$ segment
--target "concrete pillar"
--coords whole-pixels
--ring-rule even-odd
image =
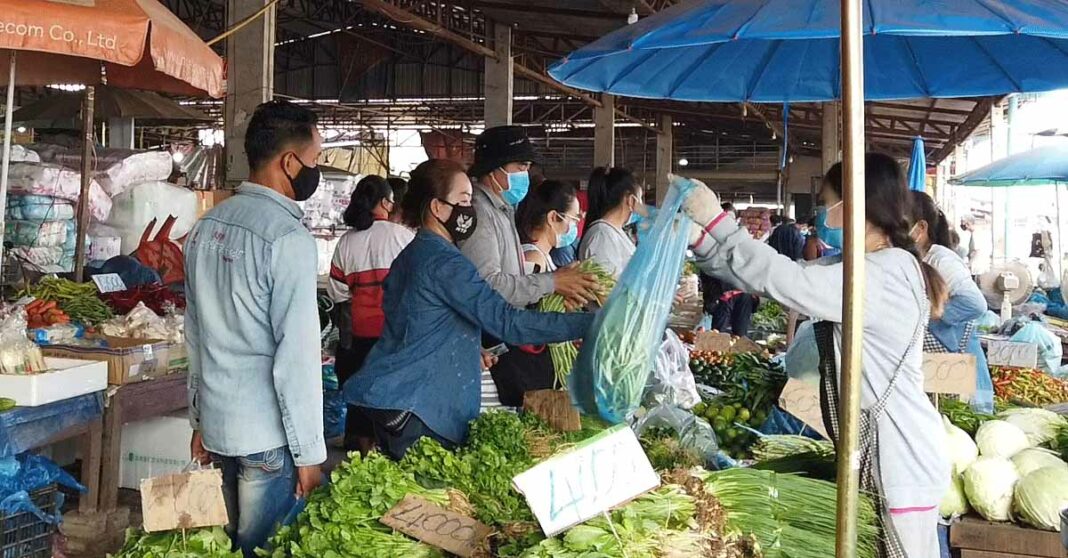
[[[953,160],[953,166],[950,178],[955,177],[964,173],[968,170],[966,158],[966,151],[963,143],[959,143],[954,147]]]
[[[614,95],[603,94],[599,97],[604,106],[594,109],[595,128],[594,133],[594,167],[604,166],[609,167],[614,166],[615,143],[614,128]]]
[[[111,148],[134,149],[134,125],[135,123],[133,118],[109,118],[107,124],[107,146]]]
[[[990,118],[991,124],[991,161],[997,161],[1007,156],[1008,152],[1008,137],[1009,129],[1005,117],[1005,109],[999,104],[994,104],[991,108]]]
[[[822,173],[826,173],[833,165],[841,160],[840,141],[840,127],[839,104],[836,102],[823,103],[822,138]]]
[[[673,120],[672,115],[660,115],[660,123],[656,149],[656,202],[659,206],[666,196],[669,183],[667,175],[673,171]]]
[[[226,153],[226,184],[233,186],[249,177],[249,171],[244,146],[244,139],[248,122],[257,106],[273,98],[275,27],[276,23],[276,9],[272,6],[265,14],[226,39],[227,88],[224,106],[224,126]],[[231,27],[264,7],[269,0],[227,0],[227,27]]]
[[[492,24],[493,42],[493,47],[498,59],[494,60],[489,58],[485,60],[484,92],[485,96],[485,124],[486,128],[512,124],[512,118],[514,77],[513,72],[513,62],[511,49],[512,37],[512,30],[510,26],[499,24]]]

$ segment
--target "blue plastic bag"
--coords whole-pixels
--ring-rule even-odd
[[[683,201],[694,187],[689,179],[675,177],[646,241],[640,244],[620,277],[618,282],[585,338],[569,382],[571,395],[576,406],[586,414],[596,414],[609,423],[616,424],[628,421],[639,406],[663,338],[683,264],[691,221],[679,212]]]
[[[1059,338],[1047,329],[1039,322],[1029,322],[1021,328],[1009,339],[1013,342],[1032,343],[1038,345],[1038,365],[1040,369],[1049,374],[1054,375],[1058,374],[1062,357],[1062,348]]]

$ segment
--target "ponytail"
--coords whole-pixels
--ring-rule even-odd
[[[953,249],[948,221],[943,211],[939,209],[932,198],[924,192],[912,191],[909,215],[913,226],[921,220],[927,222],[928,237],[932,245],[939,245]]]
[[[350,202],[343,215],[345,224],[359,231],[368,230],[372,225],[374,221],[373,209],[392,194],[392,188],[385,178],[375,175],[368,175],[359,181],[350,198]]]
[[[906,216],[910,211],[910,199],[900,167],[894,159],[886,155],[877,153],[867,153],[865,160],[865,210],[867,222],[884,232],[889,238],[892,246],[908,251],[916,258],[922,273],[929,304],[931,319],[941,318],[948,296],[948,288],[944,280],[935,269],[924,261],[915,242],[909,234],[911,226]],[[828,174],[836,171],[841,174],[841,163],[837,163]]]
[[[585,224],[586,228],[623,203],[628,195],[639,193],[639,188],[635,183],[633,174],[629,170],[618,167],[598,167],[593,170],[588,183],[588,206]]]

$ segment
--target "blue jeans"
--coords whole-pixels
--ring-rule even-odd
[[[239,548],[246,558],[254,558],[254,548],[263,546],[295,503],[296,474],[294,464],[288,448],[282,447],[259,453],[240,457],[229,457],[212,454],[213,463],[221,467],[223,476],[223,492],[230,522],[225,528],[235,547]]]

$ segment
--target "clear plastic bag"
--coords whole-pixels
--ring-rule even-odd
[[[785,367],[788,377],[800,380],[815,382],[819,380],[819,354],[814,335],[813,323],[811,320],[803,323],[798,327],[793,342],[789,347],[785,355]]]
[[[597,414],[609,423],[616,424],[627,421],[638,408],[664,334],[682,267],[691,220],[679,213],[682,202],[694,186],[688,179],[675,178],[647,240],[639,245],[585,339],[570,380],[570,391],[577,407],[587,414]]]
[[[717,458],[719,448],[715,434],[710,424],[704,419],[696,416],[692,413],[673,405],[665,404],[653,408],[633,425],[633,429],[638,437],[647,430],[653,428],[669,429],[677,434],[680,446],[686,449],[691,449],[697,452],[703,459],[706,467],[714,467],[718,463]]]
[[[694,377],[689,366],[689,351],[676,334],[668,329],[656,357],[654,371],[646,391],[645,400],[651,406],[668,404],[690,409],[701,401]]]

